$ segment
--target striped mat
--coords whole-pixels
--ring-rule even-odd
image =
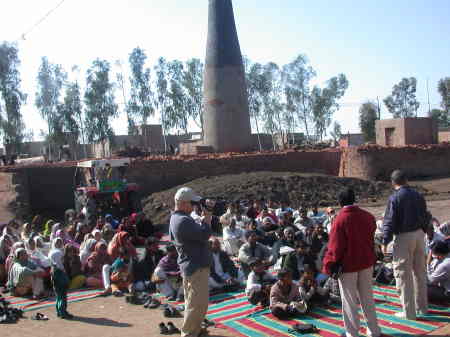
[[[320,330],[320,334],[306,334],[300,336],[316,336],[339,337],[344,331],[340,306],[315,307],[308,315],[289,321],[280,321],[270,314],[269,310],[249,304],[243,292],[217,295],[212,297],[207,317],[216,323],[232,331],[238,336],[260,337],[271,336],[296,336],[288,333],[291,326],[297,323],[313,324]],[[450,322],[450,310],[449,306],[430,305],[429,315],[421,317],[416,321],[412,321],[396,318],[393,313],[400,311],[399,299],[394,288],[382,286],[375,286],[374,291],[378,320],[384,334],[388,336],[398,337],[403,336],[415,336],[428,333],[437,329]],[[362,327],[360,335],[364,335],[365,325],[361,316]]]
[[[46,299],[39,301],[33,300],[29,298],[22,298],[10,296],[6,296],[5,299],[10,302],[13,307],[19,308],[25,311],[39,310],[48,307],[55,306],[55,298]],[[91,289],[83,289],[81,290],[70,291],[68,295],[68,302],[72,303],[94,298],[99,296],[104,290],[98,289],[93,290]]]

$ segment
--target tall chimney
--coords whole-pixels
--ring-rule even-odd
[[[244,67],[236,28],[232,4],[231,0],[209,0],[209,14],[208,33],[204,77],[204,108],[203,141],[204,145],[210,146],[217,152],[241,152],[249,150],[252,145],[251,129]]]

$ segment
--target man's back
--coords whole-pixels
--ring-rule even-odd
[[[169,231],[171,241],[173,241],[177,249],[179,255],[178,262],[183,273],[187,275],[191,275],[198,269],[211,266],[211,253],[208,244],[208,240],[211,234],[211,229],[209,225],[198,224],[188,215],[182,212],[174,212],[171,217]]]
[[[344,268],[344,272],[354,272],[366,269],[374,265],[376,258],[374,248],[374,236],[376,228],[375,219],[370,213],[355,206],[348,206],[343,208],[335,219],[330,236],[330,241],[328,247],[328,252],[324,261],[325,268],[332,263],[342,263]]]

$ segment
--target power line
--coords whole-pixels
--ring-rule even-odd
[[[55,11],[67,0],[61,0],[55,7],[50,10],[40,19],[33,25],[24,33],[16,40],[25,40],[25,36],[32,32],[33,30],[43,22]]]

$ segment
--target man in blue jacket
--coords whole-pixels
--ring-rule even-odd
[[[395,313],[398,317],[415,320],[417,314],[426,314],[428,310],[427,285],[426,279],[427,275],[426,268],[425,243],[425,230],[429,217],[425,200],[423,196],[408,185],[407,177],[404,172],[400,170],[395,170],[391,176],[391,181],[395,191],[390,197],[385,214],[383,229],[383,249],[386,253],[386,246],[394,239],[393,255],[394,277],[395,275],[397,289],[399,290],[403,312]]]
[[[208,280],[210,275],[211,254],[208,242],[211,235],[211,216],[205,208],[202,215],[200,224],[195,221],[190,215],[193,209],[192,202],[198,202],[202,199],[195,194],[191,188],[183,187],[178,190],[175,195],[175,210],[171,217],[169,231],[171,240],[176,246],[179,256],[178,261],[182,273],[185,298],[185,312],[183,325],[181,331],[181,337],[197,337],[202,334],[202,323],[208,310],[209,292]]]

